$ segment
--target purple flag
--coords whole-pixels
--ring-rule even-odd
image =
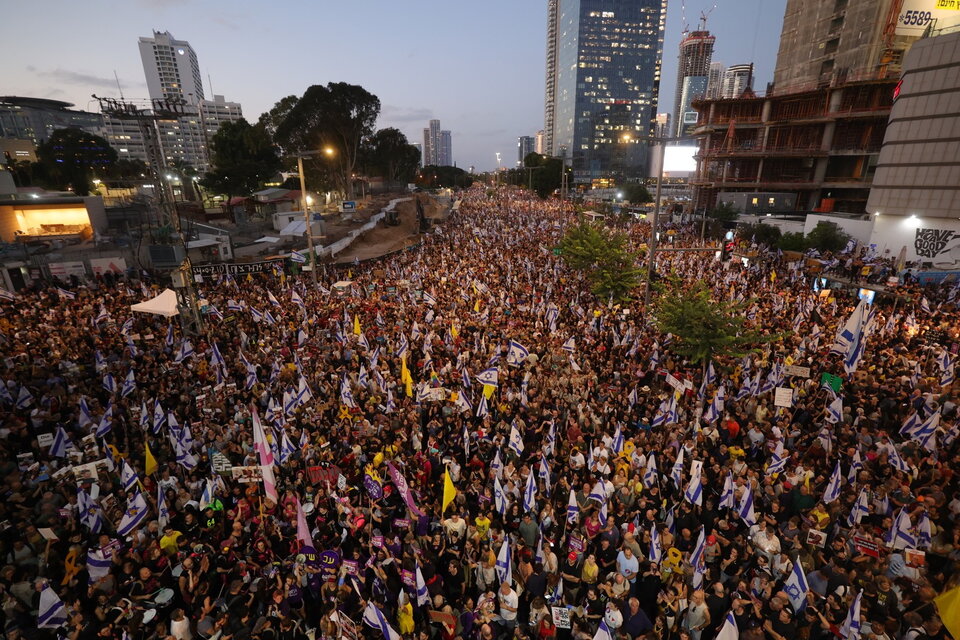
[[[404,477],[396,468],[392,462],[386,462],[388,470],[392,482],[397,488],[404,500],[408,508],[414,513],[419,516],[425,515],[417,506],[411,491]]]

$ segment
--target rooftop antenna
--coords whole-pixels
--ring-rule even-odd
[[[114,74],[118,89],[119,93],[120,100],[123,102],[124,98],[122,90],[116,70],[114,70]]]
[[[211,98],[212,101],[214,93],[212,86],[212,79],[208,71],[208,84],[210,92]]]

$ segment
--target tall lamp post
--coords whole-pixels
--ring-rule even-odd
[[[305,225],[305,231],[307,238],[308,251],[311,261],[311,278],[315,288],[317,284],[317,267],[316,254],[314,248],[314,240],[312,230],[312,223],[305,183],[305,177],[303,165],[303,158],[318,155],[321,153],[329,157],[334,154],[334,149],[328,146],[322,150],[303,152],[298,153],[297,158],[301,197],[301,204],[304,215]]]
[[[501,167],[501,153],[496,151],[497,167],[497,172],[496,177],[495,186],[499,186],[499,182]]]

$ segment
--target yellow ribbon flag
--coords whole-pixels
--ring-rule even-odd
[[[492,396],[495,389],[495,387],[491,385],[483,385],[483,396],[489,400]]]
[[[956,587],[934,598],[934,601],[938,607],[942,623],[954,638],[960,638],[960,587]]]
[[[454,500],[457,493],[449,474],[449,470],[447,469],[444,474],[444,480],[442,504],[442,514],[446,509],[453,500]]]
[[[455,323],[451,320],[451,336],[454,338],[458,337],[459,333]]]
[[[359,336],[361,333],[361,328],[359,319],[359,315],[354,315],[353,332],[354,334]]]
[[[158,465],[149,447],[149,443],[145,441],[145,472],[148,476],[156,472],[158,468]]]
[[[474,308],[474,312],[480,313],[480,300],[478,297],[475,302]]]
[[[408,397],[413,397],[413,393],[412,389],[413,383],[412,377],[406,363],[406,355],[401,357],[401,382],[403,382],[405,386],[405,392]]]

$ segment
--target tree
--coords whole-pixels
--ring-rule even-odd
[[[89,195],[92,185],[92,177],[97,174],[105,174],[117,160],[118,154],[104,138],[76,128],[55,130],[48,139],[37,148],[38,161],[34,177],[39,177],[47,188],[62,190],[69,189],[81,196]]]
[[[722,202],[717,204],[712,211],[710,211],[708,216],[724,224],[735,222],[739,218],[740,211],[737,207],[730,203],[726,202]]]
[[[462,169],[451,166],[445,166],[427,165],[420,170],[415,184],[424,188],[468,188],[473,182],[473,177]]]
[[[540,154],[530,153],[524,159],[524,166],[529,167],[535,167],[529,179],[532,184],[533,189],[541,198],[545,198],[552,194],[561,187],[562,183],[563,162],[560,158],[544,156]]]
[[[640,285],[641,272],[637,265],[637,256],[629,247],[629,240],[625,234],[611,231],[597,224],[582,219],[576,224],[568,227],[559,245],[563,259],[570,267],[583,273],[591,284],[591,290],[599,297],[613,297],[617,302],[629,299],[631,291]]]
[[[244,118],[234,122],[224,122],[211,140],[211,163],[214,169],[207,173],[200,184],[206,188],[226,196],[228,201],[233,195],[248,194],[256,190],[280,169],[280,164],[267,132],[262,124],[250,125]]]
[[[280,126],[299,101],[298,97],[294,95],[290,95],[283,98],[275,104],[271,110],[262,114],[258,120],[258,124],[262,125],[268,134],[280,150],[280,155],[287,155],[290,153],[295,153],[298,149],[287,150],[282,148],[276,138],[277,131]]]
[[[843,231],[836,223],[825,221],[820,221],[811,231],[806,237],[806,242],[808,247],[817,249],[821,252],[836,252],[844,249],[851,238],[851,236]]]
[[[786,232],[788,233],[783,233],[777,245],[778,248],[783,251],[793,251],[804,252],[808,248],[807,241],[802,232]]]
[[[363,149],[364,153],[364,162],[367,174],[380,176],[389,182],[411,182],[416,173],[420,158],[420,153],[418,149],[409,143],[404,134],[395,128],[385,128],[378,131],[364,141]]]
[[[633,205],[643,204],[653,202],[654,199],[645,186],[638,183],[629,183],[623,186],[623,199]]]
[[[780,338],[780,334],[764,334],[746,327],[746,310],[754,301],[728,302],[713,299],[709,288],[704,281],[682,282],[675,279],[670,281],[655,305],[655,321],[661,333],[671,333],[676,340],[674,350],[692,362],[703,364],[714,358],[737,358],[758,350],[761,345]]]
[[[759,223],[752,224],[742,224],[738,226],[738,235],[751,241],[766,245],[770,247],[777,247],[782,235],[780,228],[774,225],[767,225]]]
[[[372,134],[380,109],[380,100],[362,87],[345,83],[330,83],[326,86],[314,85],[308,88],[302,97],[290,107],[289,97],[273,108],[279,112],[274,116],[279,120],[273,140],[288,153],[329,148],[334,152],[331,161],[339,187],[352,199],[354,190],[351,176],[355,170],[360,153],[362,141]]]

